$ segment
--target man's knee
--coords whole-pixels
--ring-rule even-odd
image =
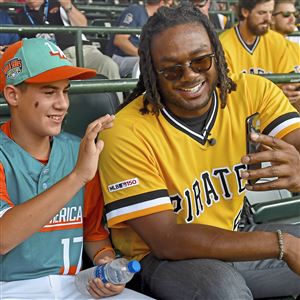
[[[146,285],[152,296],[161,299],[223,299],[252,299],[252,295],[243,278],[231,265],[221,261],[216,260],[194,259],[193,260],[177,261],[160,263],[153,273],[149,274]]]

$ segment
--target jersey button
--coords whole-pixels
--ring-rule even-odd
[[[44,190],[47,189],[48,186],[47,183],[43,183],[42,187],[43,187]]]
[[[49,173],[49,169],[45,169],[43,172],[44,175]]]

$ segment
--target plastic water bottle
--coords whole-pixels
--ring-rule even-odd
[[[140,271],[141,267],[140,263],[136,260],[129,261],[124,258],[118,258],[106,264],[96,266],[82,271],[78,273],[75,277],[75,284],[77,288],[82,294],[86,295],[90,295],[86,288],[89,280],[96,278],[100,278],[104,284],[105,283],[109,282],[113,284],[125,284],[131,280],[135,273]]]

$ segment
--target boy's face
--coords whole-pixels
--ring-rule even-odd
[[[45,137],[58,135],[61,131],[62,123],[69,106],[68,89],[69,91],[69,80],[62,80],[54,82],[39,84],[26,84],[25,88],[17,88],[17,97],[18,99],[17,104],[12,107],[15,119],[19,126],[23,126],[23,130],[27,130],[29,135],[34,135],[41,138]]]

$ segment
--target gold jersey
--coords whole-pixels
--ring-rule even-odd
[[[232,73],[245,73],[254,74],[277,73],[288,73],[294,71],[294,67],[287,45],[287,40],[280,34],[271,30],[270,30],[264,35],[257,37],[252,47],[248,46],[243,39],[239,31],[238,26],[236,26],[223,32],[219,37],[224,50],[227,63],[229,68]]]
[[[287,45],[289,53],[289,54],[291,57],[292,62],[294,67],[294,70],[292,70],[296,73],[300,73],[300,45],[297,43],[287,40]]]
[[[232,77],[237,84],[237,90],[229,93],[226,107],[221,110],[218,89],[213,95],[211,108],[202,132],[195,132],[164,107],[158,117],[152,114],[142,115],[139,110],[142,106],[143,96],[138,97],[119,112],[116,116],[113,128],[100,134],[100,138],[104,140],[105,146],[100,156],[99,167],[108,225],[111,229],[113,243],[126,257],[140,259],[148,253],[149,249],[145,242],[126,224],[128,220],[167,210],[173,210],[177,217],[177,223],[207,224],[230,230],[236,230],[239,221],[245,192],[245,180],[241,180],[241,172],[247,168],[241,161],[241,157],[246,154],[246,118],[259,111],[262,132],[280,138],[300,126],[300,117],[279,88],[270,81],[255,75],[238,74]],[[216,144],[207,141],[213,138]]]

